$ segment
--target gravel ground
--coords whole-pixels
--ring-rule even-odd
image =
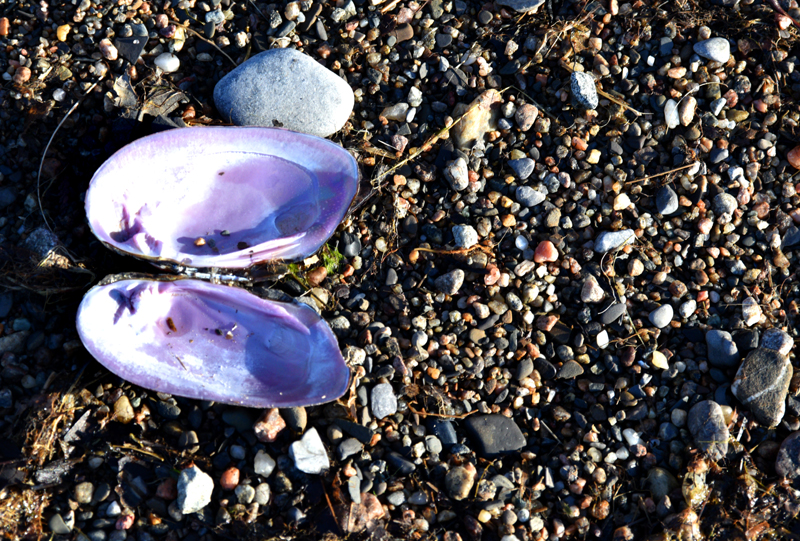
[[[209,0],[36,3],[0,0],[0,463],[0,527],[7,538],[117,541],[302,538],[504,539],[796,539],[800,534],[800,380],[792,373],[798,320],[800,233],[800,66],[798,40],[800,13],[795,0],[648,1],[500,0],[496,2],[350,0],[278,3]],[[355,108],[343,128],[330,137],[356,155],[364,180],[357,202],[320,257],[286,267],[275,287],[293,296],[316,297],[353,372],[351,391],[336,402],[314,407],[262,411],[174,397],[133,386],[105,370],[84,350],[74,328],[75,310],[85,290],[109,273],[154,271],[142,262],[116,255],[95,240],[85,221],[83,197],[93,172],[112,152],[140,136],[175,127],[225,124],[214,106],[214,86],[227,72],[263,50],[298,48],[346,81],[355,94]]]

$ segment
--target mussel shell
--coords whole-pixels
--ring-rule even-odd
[[[239,288],[188,279],[158,280],[123,280],[93,287],[85,296],[78,310],[77,331],[87,350],[110,371],[130,382],[148,389],[185,397],[253,407],[289,407],[313,405],[337,399],[348,389],[349,370],[340,352],[336,338],[327,323],[312,309],[299,303],[285,303],[265,300]]]
[[[88,220],[93,233],[104,243],[124,253],[155,261],[164,261],[195,268],[212,267],[238,269],[273,260],[298,260],[314,254],[333,233],[345,215],[357,191],[359,178],[357,163],[347,151],[332,142],[313,136],[275,128],[197,127],[170,130],[141,138],[119,150],[101,166],[92,179],[85,201]]]

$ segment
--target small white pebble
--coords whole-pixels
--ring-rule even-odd
[[[58,88],[53,91],[53,99],[58,102],[63,101],[66,96],[66,92],[62,89]]]
[[[154,62],[156,66],[164,72],[169,73],[175,72],[179,69],[180,65],[180,61],[177,56],[170,53],[163,53],[156,57]]]

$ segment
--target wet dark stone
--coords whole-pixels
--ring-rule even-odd
[[[555,378],[557,373],[557,370],[554,365],[553,365],[543,357],[540,357],[534,360],[534,367],[539,373],[542,379],[546,381]]]
[[[446,450],[456,444],[457,444],[457,435],[452,422],[446,419],[440,419],[428,418],[427,425],[428,430],[440,440],[444,449]]]
[[[362,246],[359,237],[354,233],[343,232],[341,236],[342,247],[341,252],[345,257],[354,257],[360,253]]]
[[[389,462],[392,467],[396,468],[401,475],[408,475],[415,471],[416,467],[414,463],[409,461],[398,454],[393,452],[390,452],[387,457],[387,461]]]

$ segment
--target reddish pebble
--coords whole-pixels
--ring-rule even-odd
[[[308,282],[311,286],[315,287],[324,281],[327,276],[327,270],[324,266],[320,266],[308,272],[306,276]]]
[[[548,332],[554,327],[558,320],[558,316],[549,315],[544,316],[540,316],[536,321],[537,328],[545,332]]]
[[[534,260],[536,263],[553,262],[558,259],[558,251],[552,242],[548,241],[542,241],[536,248],[534,256]]]
[[[9,32],[9,28],[10,24],[8,18],[4,17],[0,19],[0,36],[4,36],[3,37],[7,36]]]
[[[278,408],[273,408],[266,411],[253,427],[257,438],[263,442],[274,442],[278,435],[287,425],[280,415]]]
[[[704,234],[709,234],[713,225],[713,221],[708,218],[703,218],[698,222],[697,227],[700,232]]]
[[[800,145],[788,152],[787,157],[788,162],[796,169],[800,169]]]
[[[14,83],[19,84],[25,83],[30,79],[31,75],[31,70],[25,66],[17,68],[13,78]]]
[[[168,478],[159,485],[157,489],[156,495],[161,498],[169,501],[173,500],[177,498],[177,488],[176,481],[172,478]]]
[[[220,486],[225,490],[233,490],[237,487],[239,483],[240,473],[239,469],[235,467],[230,467],[222,473],[220,480]]]
[[[126,530],[130,529],[133,525],[135,516],[132,514],[124,514],[119,517],[116,522],[115,526],[117,530]]]
[[[787,16],[782,14],[776,13],[775,17],[779,30],[786,30],[792,23],[792,19]]]

